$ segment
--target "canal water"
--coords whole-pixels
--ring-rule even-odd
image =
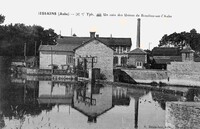
[[[166,102],[193,101],[194,95],[198,93],[188,88],[182,88],[183,91],[193,91],[184,96],[182,95],[168,93],[164,93],[159,91],[147,90],[104,84],[94,84],[82,82],[65,82],[53,81],[46,79],[42,79],[38,80],[33,77],[29,77],[21,75],[11,74],[1,71],[0,80],[0,128],[7,129],[149,129],[153,128],[162,129],[166,128]]]

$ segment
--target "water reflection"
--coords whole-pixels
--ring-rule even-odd
[[[102,129],[106,128],[113,129],[120,129],[124,128],[131,129],[143,129],[155,127],[164,128],[165,124],[165,118],[166,102],[173,101],[182,101],[185,97],[184,101],[198,101],[200,90],[184,88],[184,95],[179,95],[168,93],[164,93],[157,91],[151,91],[124,87],[114,86],[107,84],[95,84],[79,82],[57,82],[48,80],[27,80],[25,76],[1,74],[0,79],[0,128],[25,128],[23,129],[32,128],[68,128],[94,129],[92,128]]]

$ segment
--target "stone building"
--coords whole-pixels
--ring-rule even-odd
[[[182,58],[182,62],[193,61],[194,61],[194,55],[195,51],[191,49],[191,47],[190,46],[186,46],[186,48],[181,51]]]
[[[132,50],[133,51],[128,52],[128,65],[130,66],[132,65],[136,67],[137,68],[144,68],[144,64],[147,63],[147,53],[143,50],[140,48],[140,19],[138,19],[137,26],[137,38],[136,45],[136,49]]]
[[[181,50],[177,47],[154,47],[152,50],[152,55],[154,62],[153,60],[152,68],[155,69],[165,69],[167,68],[167,64],[170,64],[172,62],[181,62],[182,58],[181,57],[181,52],[180,52]]]
[[[85,37],[69,36],[59,36],[61,37],[57,39],[57,43],[60,44],[69,44],[78,45],[78,46],[94,37],[108,46],[114,50],[114,54],[113,56],[114,58],[113,63],[114,61],[114,66],[123,66],[127,65],[127,60],[128,54],[127,54],[130,50],[132,44],[131,39],[132,38],[116,38],[111,36],[109,37],[101,37],[97,34],[94,33],[96,32],[90,32],[90,36],[89,37]]]
[[[73,50],[75,50],[75,58],[76,62],[78,62],[78,59],[86,59],[87,61],[87,68],[88,70],[92,68],[100,68],[101,73],[105,75],[108,81],[113,81],[113,55],[114,51],[103,42],[96,38],[89,39],[91,40],[85,42]],[[93,65],[92,64],[91,58],[94,58]],[[77,63],[75,64],[77,65]]]
[[[143,50],[139,48],[137,48],[128,53],[128,58],[129,56],[128,63],[129,65],[133,65],[137,67],[135,68],[144,68],[144,64],[147,63],[147,53]]]
[[[70,67],[70,68],[74,66],[74,54],[73,49],[77,47],[79,45],[75,44],[59,44],[55,45],[41,45],[39,48],[40,59],[39,60],[39,68],[42,69],[52,69],[50,68],[54,67],[54,69],[66,69]]]
[[[178,62],[170,62],[170,64],[167,64],[167,70],[169,71],[169,75],[170,79],[180,80],[184,81],[188,80],[187,81],[199,82],[200,80],[200,57],[199,57],[196,55],[195,57],[194,50],[192,50],[190,46],[186,46],[181,52],[181,56],[180,56],[182,60]]]

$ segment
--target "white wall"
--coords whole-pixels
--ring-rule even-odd
[[[69,63],[68,61],[68,57],[69,55],[73,55],[74,54],[65,52],[61,53],[56,53],[54,52],[51,56],[51,53],[47,52],[40,52],[40,65],[39,63],[40,69],[51,69],[51,66],[48,66],[52,63],[51,60],[53,60],[53,64],[54,64],[58,65],[59,69],[63,68],[60,66],[66,64],[66,61],[68,65],[73,65],[73,63]]]

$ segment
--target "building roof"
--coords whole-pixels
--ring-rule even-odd
[[[59,44],[55,45],[40,45],[39,50],[40,51],[52,51],[67,52],[73,52],[73,49],[79,46],[81,44]]]
[[[181,62],[182,61],[182,57],[180,56],[155,56],[153,57],[154,59],[157,64],[169,64],[171,62]]]
[[[152,55],[155,56],[177,56],[181,55],[180,50],[178,47],[154,47],[152,50]]]
[[[158,64],[170,64],[170,59],[154,59],[157,65]]]
[[[186,46],[181,52],[182,53],[194,53],[196,51],[192,50],[192,48],[190,46]]]
[[[129,54],[147,54],[145,51],[140,48],[137,48],[133,50],[128,53]]]
[[[96,40],[108,47],[108,48],[113,49],[111,48],[106,44],[100,40],[96,38],[93,38],[83,43],[75,48],[73,49],[75,50],[93,41],[94,40]]]
[[[122,38],[106,37],[95,37],[104,43],[109,46],[113,46],[118,45],[123,46],[127,46],[131,47],[132,44],[131,39],[132,38]],[[60,44],[81,44],[91,39],[91,37],[84,37],[68,36],[64,36],[61,38],[57,39],[57,43]]]

